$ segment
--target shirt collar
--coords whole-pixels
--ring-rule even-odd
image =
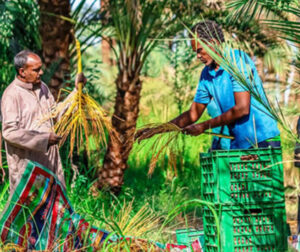
[[[22,81],[16,77],[15,78],[14,82],[16,85],[28,90],[32,90],[35,89],[33,84],[31,83],[27,83]]]
[[[216,76],[217,73],[222,70],[223,71],[224,70],[222,66],[219,66],[218,70],[216,72],[215,69],[208,67],[208,73],[212,76]]]

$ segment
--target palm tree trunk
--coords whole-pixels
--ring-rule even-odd
[[[142,83],[138,75],[134,78],[129,78],[125,72],[120,72],[116,80],[117,92],[114,109],[115,109],[112,121],[113,126],[116,132],[116,137],[112,137],[108,145],[108,148],[104,159],[104,163],[99,175],[99,188],[108,188],[116,194],[120,192],[123,181],[124,173],[127,167],[127,163],[128,157],[133,145],[134,139],[134,134],[136,127],[136,122],[138,117],[141,86]]]
[[[115,65],[115,63],[113,59],[112,60],[112,55],[110,43],[114,43],[112,39],[111,38],[103,37],[102,38],[101,45],[102,59],[103,63],[109,66]],[[106,25],[108,23],[109,15],[109,0],[102,0],[100,1],[101,11],[106,11],[106,13],[104,17],[101,22],[102,22],[102,25]]]
[[[42,40],[42,56],[46,69],[45,76],[46,74],[48,78],[50,74],[51,80],[47,83],[49,86],[51,91],[56,98],[58,93],[58,92],[65,79],[69,79],[67,77],[70,71],[69,45],[73,40],[72,32],[73,26],[71,23],[58,17],[47,15],[47,13],[51,13],[55,15],[60,15],[66,17],[70,17],[71,6],[69,0],[38,0],[40,8],[41,14],[41,18],[40,33]]]

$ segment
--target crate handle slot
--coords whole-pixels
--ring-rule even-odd
[[[262,209],[253,208],[251,209],[246,209],[244,210],[244,214],[249,214],[249,213],[253,215],[262,213]]]
[[[239,158],[242,160],[258,160],[259,159],[258,155],[254,154],[256,155],[252,155],[251,154],[247,155],[244,155]]]

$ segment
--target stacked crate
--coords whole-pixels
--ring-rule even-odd
[[[214,151],[210,153],[204,153],[200,155],[201,167],[201,191],[202,199],[214,203],[214,209],[217,213],[219,220],[220,226],[219,233],[215,217],[210,209],[204,208],[204,218],[205,252],[212,252],[218,251],[231,252],[284,251],[287,249],[287,235],[284,196],[282,154],[279,148],[268,148],[264,149],[233,150],[227,151]]]

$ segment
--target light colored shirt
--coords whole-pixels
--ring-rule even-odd
[[[13,193],[19,182],[24,172],[29,160],[37,162],[44,166],[56,174],[61,183],[65,186],[64,176],[58,146],[54,144],[48,148],[48,141],[50,133],[53,129],[53,124],[52,120],[47,120],[42,123],[42,120],[50,111],[53,106],[55,106],[55,101],[46,84],[36,85],[23,82],[16,77],[15,80],[6,88],[2,97],[1,107],[2,115],[2,131],[5,142],[7,159],[9,171],[10,192]]]
[[[250,114],[239,119],[234,123],[228,126],[230,133],[235,139],[231,141],[230,149],[245,149],[249,148],[257,143],[261,142],[279,135],[280,133],[277,126],[277,122],[273,118],[266,107],[251,94],[250,109]],[[247,90],[245,86],[236,81],[231,75],[220,66],[218,70],[216,71],[207,66],[202,71],[196,94],[194,100],[196,103],[208,104],[212,98],[213,98],[223,114],[235,106],[234,92],[243,92]],[[260,97],[261,101],[265,104],[268,104],[261,80],[258,74],[254,63],[247,54],[239,50],[230,50],[230,56],[238,68],[240,73],[244,75],[247,82]]]

